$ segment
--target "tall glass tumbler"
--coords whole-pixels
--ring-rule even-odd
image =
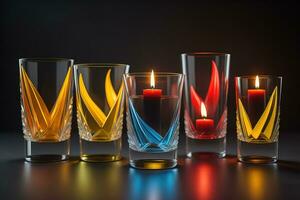
[[[261,163],[276,162],[278,158],[278,142],[279,132],[281,91],[282,83],[282,77],[264,75],[262,76],[243,76],[235,78],[236,100],[236,105],[237,107],[236,118],[238,145],[237,154],[239,161],[254,163]]]
[[[125,64],[99,63],[93,64],[78,64],[74,65],[75,75],[76,98],[77,102],[77,119],[80,138],[80,154],[81,160],[91,162],[103,162],[121,160],[121,139],[123,127],[124,95],[124,86],[122,77],[124,73],[127,73],[129,69],[129,65]]]
[[[227,105],[228,83],[230,55],[221,53],[200,52],[198,53],[185,53],[181,55],[183,72],[186,76],[185,83],[185,107],[184,120],[186,137],[186,152],[188,157],[194,157],[211,156],[224,157],[226,154],[226,139],[227,117]]]
[[[73,63],[73,59],[45,58],[24,58],[19,59],[20,81],[21,105],[22,126],[25,140],[26,140],[25,147],[25,160],[35,162],[56,161],[68,159],[70,152],[70,140],[72,112],[72,102],[73,98],[72,94],[73,82],[73,70],[72,72]]]
[[[129,147],[129,159],[131,167],[146,169],[156,169],[171,168],[177,166],[177,149],[179,130],[179,123],[181,102],[182,90],[184,77],[182,74],[172,73],[158,73],[154,74],[152,70],[152,73],[137,73],[125,74],[124,77],[127,94],[127,127]]]

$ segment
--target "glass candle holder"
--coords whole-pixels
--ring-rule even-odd
[[[237,107],[236,118],[238,145],[237,154],[239,161],[258,163],[275,162],[278,158],[278,146],[279,124],[281,93],[282,77],[271,76],[267,76],[243,76],[235,78],[236,96],[236,105]]]
[[[129,147],[129,162],[132,167],[144,169],[156,169],[171,168],[177,166],[177,149],[179,129],[179,124],[183,78],[183,74],[171,73],[156,73],[155,76],[152,70],[152,73],[134,73],[124,75],[125,84],[127,93],[127,127]]]
[[[80,64],[74,65],[75,73],[76,101],[77,99],[77,119],[80,138],[80,156],[82,161],[97,162],[115,161],[121,159],[121,138],[123,126],[124,96],[124,86],[122,76],[123,74],[128,72],[129,68],[129,65],[123,64],[105,64],[100,63],[96,64]]]
[[[73,59],[41,58],[23,58],[19,59],[20,81],[21,105],[22,126],[25,140],[25,158],[27,161],[38,162],[56,161],[68,159],[70,152],[70,140],[72,112],[72,98],[73,76],[72,68],[73,66]]]
[[[185,109],[184,118],[186,138],[186,152],[188,157],[214,156],[223,157],[226,155],[226,139],[227,117],[227,105],[228,83],[230,55],[228,54],[204,52],[200,52],[198,53],[185,53],[181,55],[182,61],[182,66],[183,74],[186,75],[185,84]]]

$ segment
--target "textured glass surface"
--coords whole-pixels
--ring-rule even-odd
[[[72,111],[72,96],[73,74],[72,68],[73,60],[63,59],[19,59],[20,81],[21,103],[21,111],[23,131],[25,139],[39,142],[43,141],[46,142],[63,141],[70,138]]]
[[[186,76],[184,89],[185,91],[185,109],[184,118],[185,130],[187,137],[195,139],[215,139],[224,137],[226,135],[227,121],[227,105],[229,66],[230,58],[229,54],[202,52],[197,53],[188,53],[182,54],[182,68],[183,72]]]
[[[80,64],[75,66],[75,81],[77,105],[77,116],[80,138],[90,141],[112,141],[120,138],[122,133],[123,119],[124,83],[123,85],[122,76],[128,69],[128,65],[118,64]]]
[[[155,89],[159,89],[162,93],[160,97],[147,100],[143,94],[143,90],[151,88],[149,83],[150,81],[150,74],[143,73],[139,74],[134,74],[124,75],[127,94],[127,120],[128,138],[130,149],[141,152],[166,152],[177,149],[179,129],[179,123],[181,100],[183,81],[183,76],[179,74],[165,73],[157,73],[155,76]]]
[[[282,80],[281,77],[263,76],[248,76],[246,77],[236,77],[235,81],[236,93],[236,117],[237,133],[238,139],[244,142],[263,143],[270,143],[278,141],[279,130],[280,112],[281,84]]]

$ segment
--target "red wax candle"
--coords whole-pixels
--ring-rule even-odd
[[[263,89],[259,89],[259,80],[258,76],[256,76],[255,85],[255,89],[248,89],[247,101],[248,103],[248,111],[250,119],[252,123],[256,123],[258,121],[264,110],[266,102],[266,91]]]
[[[152,70],[150,78],[150,85],[151,89],[144,89],[143,92],[143,98],[144,114],[146,122],[153,128],[158,131],[161,131],[161,122],[160,118],[161,112],[160,114],[161,108],[161,102],[162,90],[160,89],[156,89],[155,86],[155,81],[154,74],[153,70]]]
[[[145,98],[149,98],[149,99],[153,98],[154,99],[161,98],[162,92],[162,90],[160,89],[156,89],[152,88],[154,89],[144,89],[143,92],[143,97]]]
[[[266,93],[264,89],[248,89],[248,102],[251,103],[260,103],[264,104],[265,102]]]
[[[160,89],[155,89],[155,81],[154,72],[152,69],[150,79],[150,83],[151,89],[144,89],[143,92],[143,96],[145,100],[145,98],[148,99],[160,99],[162,94],[162,90]]]
[[[214,120],[210,119],[202,118],[204,119],[196,119],[196,129],[199,131],[209,131],[213,129],[214,127]]]
[[[201,119],[196,119],[196,129],[199,131],[208,131],[213,130],[214,126],[214,120],[212,119],[206,118],[207,116],[207,112],[204,104],[202,101],[201,106],[201,110],[200,110],[202,117]]]

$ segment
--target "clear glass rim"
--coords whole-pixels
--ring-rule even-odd
[[[256,77],[257,76],[260,78],[258,79],[265,78],[274,79],[278,79],[282,80],[282,76],[273,75],[269,75],[265,74],[265,75],[251,75],[235,76],[236,81],[237,80],[240,79],[255,79]]]
[[[203,52],[186,52],[181,54],[181,55],[192,56],[204,57],[215,56],[230,56],[230,54],[222,52],[215,52],[205,51]]]
[[[154,72],[154,76],[157,77],[180,77],[185,76],[181,73],[169,72]],[[130,77],[150,77],[151,73],[152,72],[135,72],[131,73],[125,73],[124,76],[125,78]]]
[[[73,65],[78,68],[94,68],[92,67],[97,68],[110,68],[125,67],[125,68],[130,66],[129,64],[117,63],[81,63]]]
[[[20,57],[19,62],[26,62],[30,61],[35,62],[51,62],[66,61],[74,62],[74,59],[65,58],[51,57],[38,57],[36,58],[21,58]]]

